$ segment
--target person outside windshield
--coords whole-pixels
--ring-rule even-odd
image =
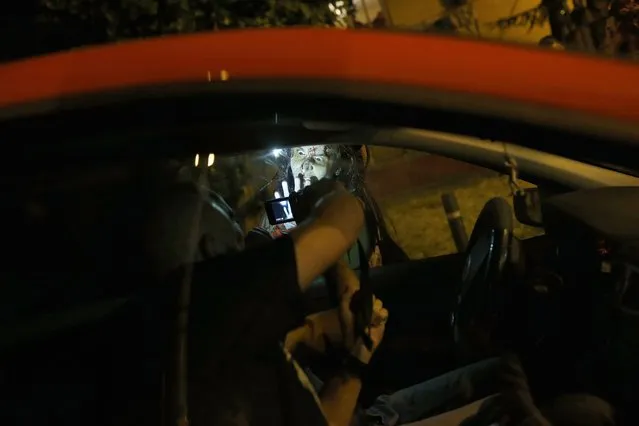
[[[369,154],[366,146],[329,145],[296,146],[288,150],[277,150],[278,156],[283,160],[280,173],[283,177],[274,190],[274,198],[288,197],[290,193],[299,191],[319,180],[328,178],[342,183],[349,190],[364,202],[365,209],[365,225],[358,240],[369,256],[369,266],[374,267],[408,260],[407,256],[391,237],[388,231],[383,215],[367,188],[365,182],[365,172],[369,159]],[[278,236],[295,227],[295,222],[284,223],[279,225],[270,225],[265,216],[261,226],[267,230],[274,236]],[[356,244],[347,252],[346,259],[353,269],[359,269],[359,251]]]

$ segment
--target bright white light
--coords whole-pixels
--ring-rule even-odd
[[[329,9],[337,18],[342,19],[347,16],[346,7],[345,8],[345,3],[343,0],[339,0],[334,3],[329,3],[328,5]]]
[[[208,156],[207,166],[209,167],[213,166],[215,159],[215,154],[211,153]]]
[[[199,164],[199,154],[196,154],[194,163],[195,165],[196,168]]]
[[[278,157],[283,153],[282,149],[273,149],[272,152],[273,156],[277,158]]]
[[[288,183],[286,181],[282,181],[282,188],[284,196],[285,197],[289,197],[290,194],[289,193]]]
[[[277,199],[283,198],[282,197],[278,191],[274,191],[274,197]]]
[[[285,201],[279,203],[281,205],[286,216],[287,221],[288,220],[293,218],[292,211],[291,211],[289,202]]]

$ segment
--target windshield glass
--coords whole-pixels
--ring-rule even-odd
[[[340,182],[366,204],[366,225],[360,238],[369,256],[370,266],[375,267],[417,259],[428,259],[463,251],[458,238],[467,239],[482,208],[492,197],[502,197],[512,205],[512,187],[508,176],[465,162],[438,155],[407,149],[350,145],[301,145],[296,147],[229,155],[204,152],[178,159],[141,161],[124,158],[114,163],[78,164],[38,171],[25,168],[11,183],[4,209],[8,218],[4,241],[13,248],[8,255],[3,292],[1,313],[4,319],[26,318],[84,300],[98,300],[109,295],[129,294],[131,279],[121,279],[122,270],[130,277],[142,276],[147,266],[136,253],[149,250],[144,238],[172,238],[191,226],[193,218],[186,216],[162,225],[162,231],[149,231],[156,226],[148,209],[166,200],[168,209],[178,215],[190,211],[184,197],[190,187],[201,188],[219,213],[213,220],[216,238],[207,249],[208,255],[223,253],[250,245],[256,230],[265,230],[268,235],[276,237],[295,228],[285,199],[317,179],[332,179]],[[153,247],[158,259],[186,250],[178,241],[167,240]],[[524,239],[543,234],[543,229],[515,223],[515,235]],[[353,269],[360,265],[356,248],[346,255]],[[518,180],[519,188],[532,188],[536,183]],[[451,226],[450,217],[456,217],[461,226]],[[173,183],[186,184],[183,189],[173,189]],[[451,198],[457,206],[456,211],[449,208]],[[204,167],[206,180],[197,178]],[[30,267],[24,262],[36,262],[37,268]]]
[[[453,198],[458,205],[463,230],[468,236],[484,204],[493,197],[503,197],[512,204],[512,186],[507,175],[461,161],[415,150],[374,146],[349,146],[314,145],[264,151],[234,156],[219,156],[210,167],[211,189],[223,196],[237,212],[242,227],[247,233],[256,227],[264,229],[276,237],[296,227],[287,198],[319,179],[334,179],[359,196],[376,211],[376,223],[412,260],[457,253],[455,230],[450,227],[445,199]],[[526,238],[543,234],[543,229],[524,225],[517,222],[514,231],[519,238]],[[518,179],[520,188],[535,188],[533,183]],[[198,154],[196,161],[207,156]]]

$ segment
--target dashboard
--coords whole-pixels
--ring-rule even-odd
[[[546,234],[554,249],[554,265],[549,265],[561,278],[561,306],[558,326],[561,330],[561,350],[574,368],[576,377],[591,388],[601,391],[614,401],[630,406],[639,402],[635,387],[639,379],[639,311],[639,187],[602,187],[553,196],[547,199],[542,207]]]
[[[639,314],[639,187],[605,187],[574,192],[551,197],[544,202],[543,213],[546,231],[556,245],[556,259],[563,278],[567,285],[581,286],[585,282],[590,282],[611,293],[617,306],[628,314]]]

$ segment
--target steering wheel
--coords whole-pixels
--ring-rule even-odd
[[[456,302],[451,318],[451,323],[456,343],[468,343],[466,339],[468,330],[489,326],[500,315],[501,309],[502,290],[504,286],[504,277],[511,246],[513,228],[512,209],[505,199],[497,197],[488,201],[483,208],[473,228],[465,254],[465,262]]]

